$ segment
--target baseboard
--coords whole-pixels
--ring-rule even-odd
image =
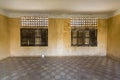
[[[107,57],[112,59],[116,61],[120,61],[120,58],[114,57],[116,56],[108,55],[107,56]]]
[[[1,58],[0,57],[0,61],[4,60],[10,57],[8,55],[7,57]]]

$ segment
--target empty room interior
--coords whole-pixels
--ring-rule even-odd
[[[0,0],[0,80],[120,80],[120,22],[120,0]]]

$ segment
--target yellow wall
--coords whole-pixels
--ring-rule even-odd
[[[64,18],[60,18],[52,19],[54,18],[49,19],[48,36],[48,47],[21,47],[20,44],[20,19],[18,18],[9,18],[10,35],[10,52],[12,56],[35,56],[43,54],[50,56],[68,56],[75,55],[73,56],[82,55],[106,55],[106,50],[107,46],[106,48],[107,42],[107,20],[105,19],[101,19],[99,20],[98,31],[98,46],[96,47],[71,47],[71,32],[70,23],[70,19]]]
[[[110,17],[112,18],[108,19],[108,40],[107,47],[108,45],[107,50],[108,51],[107,54],[108,56],[114,59],[119,60],[120,60],[120,15],[116,15],[118,16]]]
[[[74,55],[106,55],[106,49],[107,51],[107,56],[114,58],[112,59],[116,59],[120,60],[120,41],[120,30],[120,15],[115,16],[108,19],[99,19],[98,24],[98,46],[96,47],[71,47],[71,34],[70,19],[60,18],[54,18],[49,19],[48,36],[48,47],[21,47],[20,44],[20,19],[18,18],[8,18],[2,15],[0,15],[0,52],[0,60],[7,57],[11,55],[12,56],[37,56],[43,54],[51,56],[57,56],[61,55],[65,56]]]
[[[106,55],[106,49],[107,51],[107,56],[111,57],[114,59],[118,59],[120,60],[120,41],[120,35],[119,37],[120,31],[120,15],[115,16],[108,19],[99,19],[98,24],[98,46],[96,47],[71,47],[71,34],[70,19],[60,18],[53,18],[49,19],[48,36],[48,47],[21,47],[20,44],[20,19],[18,18],[8,18],[2,15],[0,15],[0,52],[0,59],[6,58],[7,57],[11,55],[12,56],[37,56],[43,54],[51,56],[57,56],[62,55],[60,56],[78,55]],[[107,32],[108,30],[108,34]]]
[[[9,40],[9,30],[8,23],[7,19],[8,19],[6,16],[0,15],[0,60],[5,58],[9,56],[10,55],[9,42],[10,38]]]
[[[70,31],[71,33],[70,28],[70,19],[58,18],[54,19],[49,19],[49,33],[48,31],[49,37],[48,36],[49,44],[49,53],[47,54],[51,55],[49,54],[57,56],[63,55],[66,56],[64,55],[69,55],[70,52],[69,51],[71,43],[70,40],[71,40],[70,37],[71,36]]]

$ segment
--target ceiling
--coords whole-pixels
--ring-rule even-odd
[[[120,9],[120,0],[0,0],[0,8],[4,10],[13,11],[17,11],[32,12],[56,12],[60,13],[58,12],[71,13],[109,13],[117,10]]]

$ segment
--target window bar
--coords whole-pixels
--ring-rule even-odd
[[[30,17],[31,16],[25,16],[21,17],[21,28],[33,28],[34,26],[34,28],[47,27],[48,25],[48,18],[46,17],[41,16],[43,17],[32,16]]]

